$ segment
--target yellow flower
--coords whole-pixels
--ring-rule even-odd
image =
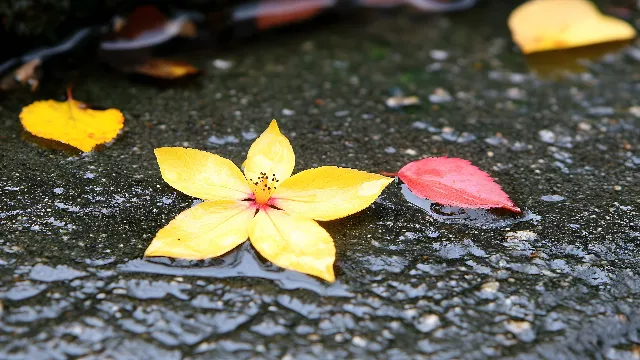
[[[333,269],[335,250],[333,238],[313,220],[327,221],[344,217],[359,211],[370,205],[393,179],[391,178],[352,169],[327,166],[306,170],[291,176],[295,160],[294,152],[287,138],[281,134],[274,119],[270,125],[250,147],[244,166],[244,174],[228,159],[200,150],[175,147],[157,148],[155,152],[163,178],[170,185],[184,193],[205,200],[201,203],[181,213],[157,234],[145,252],[145,256],[165,256],[188,259],[205,259],[225,254],[249,238],[256,250],[269,261],[281,267],[317,276],[331,282],[335,280]]]

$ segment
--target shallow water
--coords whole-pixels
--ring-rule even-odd
[[[585,71],[551,80],[537,76],[511,43],[504,22],[513,3],[486,2],[467,14],[419,17],[404,12],[388,15],[365,14],[357,18],[267,35],[227,51],[192,54],[190,60],[206,71],[201,77],[179,87],[153,87],[89,64],[75,83],[75,95],[90,103],[122,109],[126,117],[124,134],[97,152],[83,155],[45,148],[22,137],[18,117],[21,107],[40,98],[59,98],[72,76],[63,71],[48,74],[39,93],[16,93],[0,101],[0,359],[165,359],[256,358],[517,359],[633,359],[637,352],[640,317],[640,208],[637,176],[640,136],[637,102],[640,63],[626,52],[587,62]],[[248,244],[220,259],[201,262],[143,258],[144,251],[157,231],[198,200],[177,192],[162,180],[152,150],[161,146],[188,146],[212,151],[241,164],[252,140],[274,117],[296,150],[296,171],[323,165],[336,165],[376,172],[396,172],[405,164],[431,155],[466,158],[493,176],[519,207],[528,210],[523,217],[491,211],[470,211],[407,200],[399,183],[392,183],[370,208],[343,219],[321,223],[336,241],[336,286],[305,275],[281,270],[256,257]],[[421,105],[390,110],[384,102],[395,87],[421,100]],[[213,58],[232,62],[231,69],[216,68]]]
[[[127,273],[135,273],[158,274],[177,276],[189,276],[209,278],[223,278],[246,277],[272,280],[284,290],[299,289],[306,289],[325,296],[350,297],[354,296],[338,281],[330,285],[314,277],[293,271],[285,270],[259,259],[254,250],[248,242],[224,257],[215,260],[215,265],[210,266],[206,265],[202,266],[196,262],[172,261],[166,258],[158,260],[150,259],[135,259],[118,266],[119,271]]]
[[[524,209],[521,214],[515,214],[509,211],[501,209],[477,209],[463,208],[452,206],[444,206],[419,197],[411,192],[406,184],[402,184],[402,194],[408,202],[426,211],[429,216],[438,221],[453,224],[462,224],[485,229],[509,227],[520,222],[530,222],[535,224],[542,218],[536,215],[529,210]]]

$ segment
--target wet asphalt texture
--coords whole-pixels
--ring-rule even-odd
[[[268,33],[226,50],[178,53],[204,70],[202,76],[172,85],[143,82],[100,65],[46,74],[40,92],[14,92],[0,101],[0,359],[340,359],[345,358],[374,359],[640,359],[640,107],[640,43],[580,63],[581,71],[567,71],[547,60],[544,75],[511,42],[505,20],[513,6],[492,1],[463,14],[418,16],[409,12],[373,13]],[[297,171],[327,164],[375,172],[394,172],[408,162],[428,156],[464,157],[492,175],[524,212],[522,217],[499,211],[481,211],[439,206],[410,196],[399,181],[393,182],[370,208],[346,218],[322,224],[334,238],[337,247],[336,284],[330,285],[306,275],[279,269],[258,256],[247,244],[220,259],[193,261],[141,258],[156,231],[197,200],[176,191],[162,180],[152,149],[162,146],[184,146],[207,150],[241,163],[253,139],[275,118],[295,149]],[[22,107],[38,99],[60,99],[71,80],[76,98],[94,105],[122,109],[126,119],[124,131],[114,142],[87,154],[38,141],[24,133],[17,117]],[[400,92],[421,98],[421,105],[397,109],[387,108],[385,99]]]

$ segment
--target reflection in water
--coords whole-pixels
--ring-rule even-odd
[[[581,73],[586,71],[590,61],[598,60],[607,54],[616,53],[630,44],[630,40],[613,42],[560,50],[547,51],[531,54],[526,56],[526,60],[532,71],[543,78],[558,79],[570,73]]]
[[[36,136],[30,133],[25,130],[23,130],[21,134],[22,139],[33,143],[45,149],[61,151],[65,153],[69,156],[76,156],[82,154],[82,151],[72,146],[55,140],[49,139],[44,138]],[[105,147],[101,145],[93,149],[98,151]]]
[[[402,184],[402,193],[409,202],[427,211],[428,215],[436,220],[447,223],[457,223],[486,229],[507,227],[515,223],[529,221],[536,222],[542,218],[528,210],[523,210],[521,214],[516,214],[504,209],[474,209],[440,205],[429,200],[418,197],[409,190],[406,184]]]
[[[298,272],[287,270],[265,263],[258,259],[256,254],[249,242],[245,242],[242,246],[223,257],[216,259],[215,265],[199,266],[192,265],[199,262],[186,262],[178,260],[172,262],[166,258],[154,258],[154,261],[142,259],[134,259],[118,266],[118,270],[122,272],[150,273],[177,276],[196,276],[214,278],[251,277],[273,280],[282,288],[288,290],[295,289],[307,289],[322,295],[338,297],[350,297],[354,295],[346,290],[345,286],[338,281],[332,284],[327,283],[310,276]],[[164,263],[157,262],[162,260]]]

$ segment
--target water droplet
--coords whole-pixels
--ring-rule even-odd
[[[257,138],[258,136],[258,135],[255,131],[251,130],[249,131],[243,131],[242,134],[243,139],[248,140],[252,140]]]
[[[209,137],[208,142],[215,145],[223,145],[229,143],[238,143],[239,141],[235,136],[231,135],[223,136],[219,137],[214,135],[214,136]]]
[[[70,280],[80,277],[86,276],[87,273],[77,270],[65,265],[60,265],[54,268],[49,266],[45,265],[38,264],[32,268],[28,278],[35,280],[46,282],[50,282]]]
[[[541,199],[541,200],[549,202],[557,202],[565,200],[565,197],[558,195],[545,195],[539,198]]]
[[[431,50],[429,54],[430,54],[431,58],[437,61],[445,61],[449,57],[449,53],[448,52],[443,50],[434,49],[432,50]]]
[[[440,88],[436,88],[432,94],[430,94],[428,98],[431,103],[437,104],[451,102],[453,99],[449,92],[444,89]]]

